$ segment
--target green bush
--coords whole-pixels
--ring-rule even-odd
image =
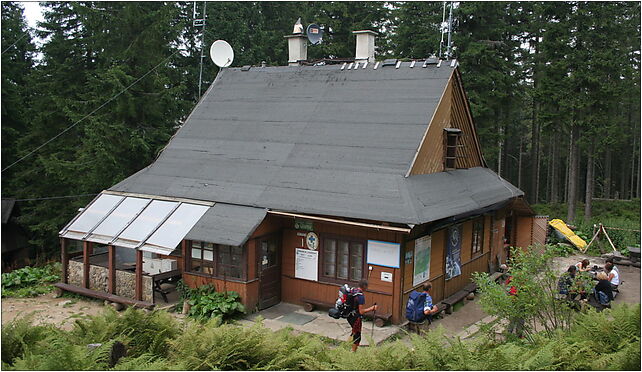
[[[188,302],[191,307],[189,313],[190,316],[200,319],[209,319],[215,317],[220,317],[223,319],[227,319],[241,313],[245,313],[245,309],[240,301],[240,297],[238,293],[233,291],[223,292],[216,292],[215,286],[205,285],[197,288],[188,290]]]
[[[41,294],[50,292],[53,288],[50,283],[60,281],[61,263],[52,263],[41,267],[26,267],[2,274],[2,297],[33,297]]]
[[[121,314],[110,308],[106,308],[102,314],[96,316],[92,316],[87,319],[76,320],[74,327],[69,333],[81,344],[104,343],[114,340],[119,340],[126,346],[130,357],[136,357],[146,354],[164,357],[168,349],[168,341],[178,336],[181,331],[181,326],[169,313],[162,311],[155,311],[150,313],[130,307]]]
[[[21,357],[24,353],[26,348],[31,345],[46,338],[50,334],[59,332],[57,328],[50,326],[32,326],[30,317],[16,319],[2,326],[1,337],[1,359],[3,363],[12,364],[15,359]]]
[[[361,348],[355,353],[350,352],[350,342],[331,343],[318,336],[306,334],[294,334],[290,328],[275,332],[266,329],[259,321],[249,327],[221,323],[220,316],[204,323],[187,319],[184,328],[164,312],[146,313],[140,310],[129,310],[121,315],[110,310],[87,321],[79,321],[77,327],[70,331],[63,331],[51,326],[30,326],[28,320],[15,321],[2,327],[2,348],[3,370],[105,370],[109,368],[109,350],[116,340],[127,344],[127,355],[114,366],[115,370],[434,370],[640,370],[640,305],[615,304],[613,308],[598,313],[592,309],[576,315],[567,329],[559,329],[546,333],[532,333],[528,339],[497,341],[483,336],[470,340],[462,341],[448,337],[442,327],[431,330],[426,336],[410,335],[409,340],[385,342],[381,345]],[[87,343],[102,343],[98,348],[88,348]],[[153,337],[154,331],[164,336]]]

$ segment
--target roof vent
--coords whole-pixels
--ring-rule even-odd
[[[395,66],[397,63],[397,59],[385,59],[382,64],[382,67],[391,66]]]
[[[432,55],[425,60],[425,64],[428,65],[436,65],[439,61],[439,60],[436,56]]]

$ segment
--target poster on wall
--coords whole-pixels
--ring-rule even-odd
[[[447,240],[446,271],[445,275],[446,281],[454,277],[461,275],[461,225],[452,226],[448,229]]]
[[[415,240],[414,254],[415,260],[413,272],[413,286],[416,286],[428,280],[430,276],[430,267],[431,245],[431,236],[427,235],[427,236],[422,237]]]
[[[296,248],[295,265],[295,278],[310,280],[314,281],[318,281],[318,251]]]
[[[367,263],[382,266],[394,268],[399,268],[400,252],[400,244],[396,243],[372,240],[368,240],[367,244]]]

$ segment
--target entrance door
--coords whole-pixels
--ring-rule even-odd
[[[258,306],[260,310],[264,309],[279,303],[281,299],[281,273],[279,241],[276,237],[267,237],[258,240],[258,264],[260,275],[259,302]]]

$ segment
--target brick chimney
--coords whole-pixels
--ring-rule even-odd
[[[378,34],[376,32],[369,30],[352,31],[352,33],[356,36],[356,47],[355,60],[358,62],[374,62],[375,60],[374,56],[375,52],[375,38]]]

